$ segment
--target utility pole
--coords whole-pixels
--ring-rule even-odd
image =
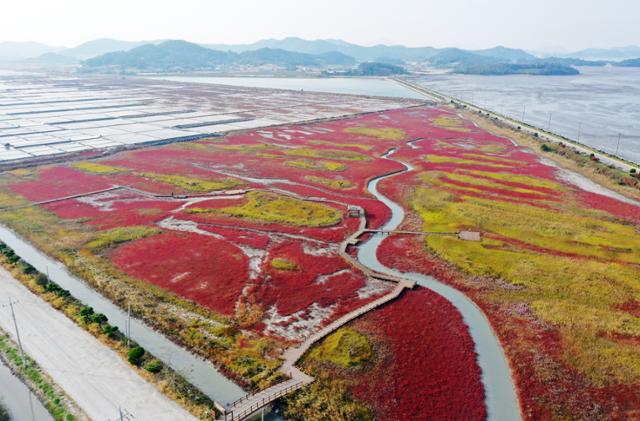
[[[128,349],[130,347],[131,329],[131,306],[129,302],[128,304],[127,319],[125,328],[126,330],[127,341],[127,345]]]
[[[552,112],[549,112],[549,117],[548,122],[547,131],[550,131],[551,125]]]
[[[615,155],[616,155],[617,157],[619,148],[620,144],[621,138],[621,133],[618,134],[618,139],[616,149]]]
[[[119,414],[117,420],[118,421],[126,421],[135,418],[131,413],[119,406],[118,408],[118,412]]]
[[[27,367],[27,363],[21,342],[18,325],[17,322],[13,305],[14,303],[13,301],[9,300],[9,304],[11,311],[12,318],[13,320],[16,333],[17,340],[20,352],[21,358],[25,367]]]
[[[581,124],[582,124],[580,120],[578,128],[578,134],[577,139],[578,143],[580,141],[581,133]]]
[[[526,109],[526,104],[523,104],[523,109],[521,121],[524,122],[525,115]]]

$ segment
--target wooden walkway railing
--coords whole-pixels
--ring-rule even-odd
[[[398,297],[405,288],[412,288],[416,283],[408,280],[400,280],[391,292],[339,318],[312,335],[297,347],[289,348],[283,353],[284,363],[279,370],[291,377],[291,379],[254,394],[250,394],[228,405],[223,414],[223,421],[239,421],[269,404],[277,399],[306,385],[312,383],[315,379],[295,367],[295,363],[309,350],[311,346],[347,323],[376,308]]]

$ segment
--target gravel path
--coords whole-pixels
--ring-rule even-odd
[[[93,420],[114,420],[119,418],[118,408],[122,408],[133,416],[127,419],[142,420],[196,420],[189,413],[163,395],[153,386],[132,370],[117,354],[34,294],[11,276],[4,268],[0,268],[0,300],[6,301],[10,299],[17,302],[14,307],[24,349],[68,394]],[[15,332],[9,308],[0,308],[0,326],[15,338]]]

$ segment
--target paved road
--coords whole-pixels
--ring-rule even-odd
[[[0,267],[0,300],[5,301],[9,299],[16,301],[15,310],[24,349],[87,414],[91,419],[99,421],[118,419],[118,407],[123,408],[134,416],[133,420],[188,420],[196,419],[174,402],[165,397],[153,386],[132,370],[117,354],[34,294],[11,276],[5,269]],[[15,338],[15,331],[9,309],[0,307],[0,326]]]

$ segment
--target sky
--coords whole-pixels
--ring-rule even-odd
[[[486,48],[498,45],[536,50],[568,51],[591,47],[604,47],[640,45],[640,0],[386,0],[179,0],[3,0],[0,4],[0,41],[36,41],[58,46],[74,46],[89,40],[104,37],[128,40],[182,39],[203,43],[250,43],[261,39],[296,36],[307,39],[335,38],[364,45],[381,43],[439,47]]]

